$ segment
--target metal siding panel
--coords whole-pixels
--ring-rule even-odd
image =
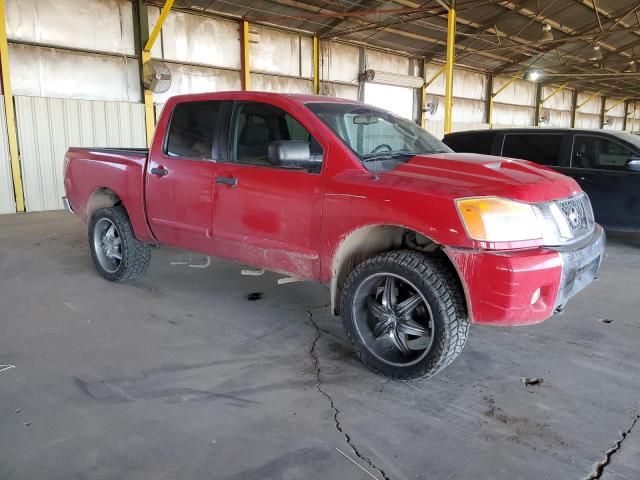
[[[125,102],[111,102],[17,96],[16,101],[16,110],[25,192],[25,198],[28,211],[37,211],[59,209],[63,208],[60,198],[64,195],[63,178],[63,160],[65,152],[70,146],[91,147],[145,147],[144,105]]]
[[[0,117],[0,214],[9,213],[15,213],[15,199],[11,174],[10,161],[8,146],[8,141],[5,116],[3,113]],[[0,112],[4,112],[4,96],[0,96]]]

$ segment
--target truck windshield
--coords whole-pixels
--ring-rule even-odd
[[[359,157],[362,162],[395,160],[401,162],[419,154],[448,153],[453,151],[433,136],[410,121],[398,117],[387,111],[370,106],[361,104],[312,102],[305,105],[340,137],[347,146]]]

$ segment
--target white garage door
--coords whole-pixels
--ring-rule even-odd
[[[392,112],[401,117],[412,120],[413,114],[414,89],[404,87],[373,83],[369,82],[365,82],[364,97],[364,102]]]

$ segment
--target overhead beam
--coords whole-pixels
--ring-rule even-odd
[[[0,0],[0,63],[5,109],[5,119],[7,127],[8,142],[13,185],[16,208],[17,212],[25,212],[25,204],[17,135],[16,122],[11,81],[9,55],[6,25],[5,6],[5,0]]]

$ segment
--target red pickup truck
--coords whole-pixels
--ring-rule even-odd
[[[399,380],[433,375],[451,362],[462,350],[471,324],[518,325],[539,323],[562,310],[568,299],[594,280],[603,256],[605,240],[602,228],[594,222],[589,200],[572,179],[531,162],[473,154],[458,154],[413,123],[366,104],[329,97],[248,92],[222,92],[173,97],[166,103],[150,149],[70,148],[65,157],[65,206],[88,224],[90,252],[98,272],[108,280],[123,281],[142,275],[149,264],[152,245],[170,245],[329,285],[333,314],[341,315],[348,336],[361,360],[375,371]]]

